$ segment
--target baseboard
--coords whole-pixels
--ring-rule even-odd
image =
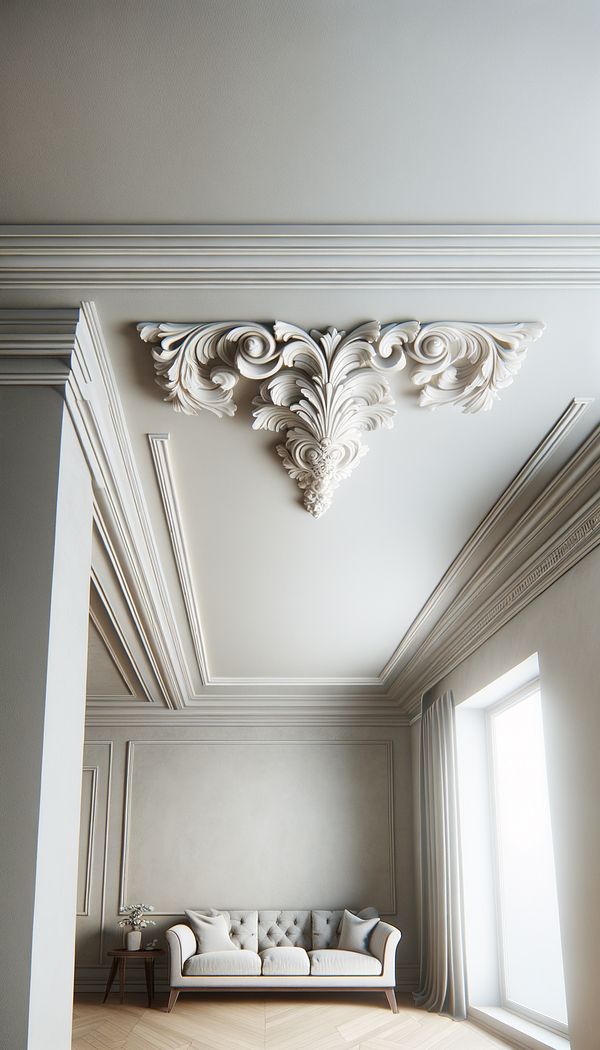
[[[396,989],[400,992],[413,992],[417,990],[419,981],[419,966],[415,964],[396,965]]]

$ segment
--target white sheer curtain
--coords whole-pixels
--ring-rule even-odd
[[[419,988],[415,996],[416,1004],[432,1011],[445,1012],[458,1019],[466,1018],[467,1002],[459,845],[458,796],[456,765],[455,719],[452,692],[446,692],[434,699],[431,694],[424,695],[421,725],[420,771],[422,897],[421,922],[421,955]]]

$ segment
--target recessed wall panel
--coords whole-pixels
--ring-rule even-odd
[[[159,914],[179,914],[187,907],[203,905],[263,907],[290,906],[301,908],[374,905],[385,914],[395,913],[392,790],[392,754],[390,742],[250,742],[160,741],[129,743],[120,903],[153,902]]]

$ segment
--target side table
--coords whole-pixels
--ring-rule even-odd
[[[165,954],[165,950],[160,948],[151,950],[136,950],[118,949],[112,950],[107,953],[112,959],[111,967],[104,996],[103,1003],[107,1000],[118,968],[119,971],[120,1001],[123,1004],[125,997],[125,974],[127,959],[143,959],[144,961],[148,1006],[151,1007],[154,999],[154,965],[156,958]]]

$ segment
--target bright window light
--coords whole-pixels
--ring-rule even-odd
[[[565,994],[543,730],[544,699],[537,653],[533,654],[456,706],[456,727],[466,955],[470,1009],[501,1019],[503,1024],[523,1033],[532,1023],[553,1033],[552,1045],[557,1045],[556,1036],[568,1036]]]
[[[538,688],[524,697],[499,704],[488,710],[491,776],[493,788],[492,811],[495,834],[500,964],[503,1006],[566,1031],[567,1017],[544,746],[541,700]]]

